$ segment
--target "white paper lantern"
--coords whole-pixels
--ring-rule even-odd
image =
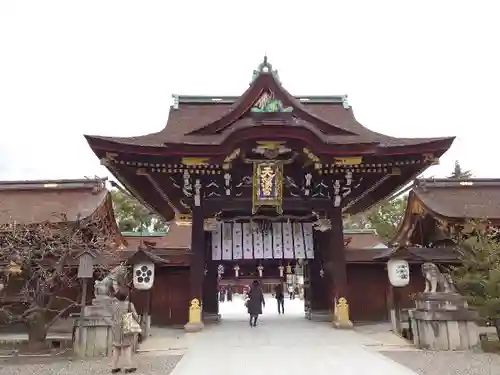
[[[141,290],[148,290],[152,288],[154,280],[154,275],[155,267],[154,263],[150,262],[139,263],[134,265],[133,274],[133,280],[134,288]]]
[[[403,287],[408,285],[410,281],[410,271],[408,262],[405,260],[390,259],[387,264],[388,274],[390,283],[395,287]]]

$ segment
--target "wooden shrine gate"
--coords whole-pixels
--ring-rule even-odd
[[[274,285],[280,282],[290,285],[294,275],[296,281],[299,276],[303,278],[303,289],[305,312],[306,317],[310,317],[311,299],[312,294],[311,289],[310,268],[319,269],[322,275],[320,258],[315,259],[313,228],[313,223],[297,221],[293,222],[276,222],[263,224],[262,222],[219,222],[208,235],[207,242],[207,267],[205,273],[205,284],[209,283],[211,288],[204,287],[204,294],[208,294],[210,301],[216,296],[220,285],[231,286],[237,291],[257,280],[264,284]],[[210,315],[214,314],[215,303],[206,301],[204,297],[204,310]],[[264,290],[269,292],[271,288],[265,285]],[[218,282],[212,281],[215,275]]]

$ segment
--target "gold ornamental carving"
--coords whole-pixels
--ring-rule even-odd
[[[252,209],[252,213],[255,214],[260,206],[268,206],[275,207],[278,213],[283,213],[282,204],[283,167],[283,162],[273,161],[271,162],[264,162],[254,163],[253,180],[253,197],[252,201],[253,205]]]
[[[363,160],[364,159],[360,156],[356,157],[336,157],[334,160],[334,165],[339,166],[355,165],[359,165],[362,164]]]
[[[209,158],[207,157],[183,157],[181,160],[181,164],[185,165],[186,166],[205,166],[209,165]]]
[[[192,225],[192,215],[190,214],[179,214],[181,213],[177,214],[176,213],[175,220],[176,225],[181,226],[185,226]]]

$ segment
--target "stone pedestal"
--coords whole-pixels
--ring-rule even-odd
[[[184,325],[184,330],[189,333],[193,333],[202,331],[204,327],[204,323],[202,322],[188,322],[188,323]]]
[[[112,346],[112,335],[111,328],[113,323],[111,306],[113,301],[112,298],[103,297],[92,301],[92,305],[85,307],[83,320],[80,318],[75,321],[74,353],[79,357],[93,357],[106,356],[111,354]]]
[[[414,343],[418,348],[434,350],[470,350],[479,345],[479,336],[476,322],[478,317],[476,312],[469,309],[464,298],[458,294],[450,293],[422,293],[416,300],[416,309],[410,311],[414,339]]]
[[[196,298],[191,300],[189,311],[189,319],[188,323],[184,327],[185,331],[190,333],[199,332],[204,329],[204,324],[201,318],[202,316],[202,309],[200,304],[200,300]]]

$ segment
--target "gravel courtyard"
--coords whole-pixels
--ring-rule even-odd
[[[72,360],[70,361],[62,359],[57,360],[29,358],[26,364],[20,364],[17,358],[16,363],[8,362],[0,362],[0,375],[58,375],[62,374],[81,375],[101,375],[110,373],[111,366],[111,362],[110,358],[95,360]],[[138,368],[136,374],[141,375],[165,375],[170,374],[176,365],[182,357],[178,355],[150,354],[141,354],[136,357]]]
[[[418,351],[381,351],[380,353],[422,375],[500,375],[500,355],[484,353],[456,352],[440,352]]]

